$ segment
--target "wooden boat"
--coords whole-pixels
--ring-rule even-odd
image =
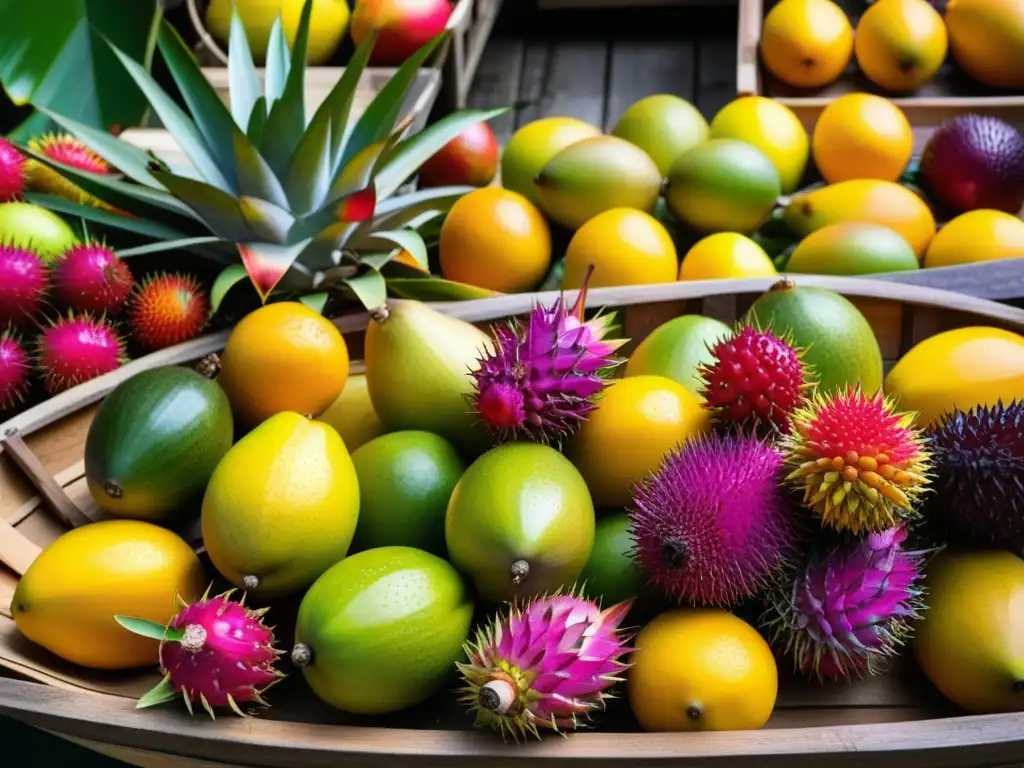
[[[19,636],[8,609],[17,579],[43,547],[69,526],[101,519],[85,488],[81,458],[86,432],[97,402],[118,383],[144,368],[193,362],[224,345],[223,332],[153,354],[58,396],[0,426],[0,668],[0,713],[134,765],[168,768],[247,766],[402,766],[537,765],[717,766],[725,768],[755,763],[763,768],[816,765],[927,768],[1019,765],[1024,751],[1024,713],[966,716],[940,697],[907,657],[894,665],[887,674],[849,684],[824,686],[788,675],[783,663],[777,707],[765,730],[679,734],[639,732],[621,698],[600,715],[595,730],[523,744],[505,743],[493,734],[475,731],[457,699],[444,690],[424,705],[383,718],[351,718],[316,701],[299,675],[292,674],[274,690],[273,708],[256,719],[189,717],[180,706],[136,710],[134,700],[157,680],[155,670],[132,674],[102,674],[66,665]],[[1024,331],[1024,310],[954,293],[865,279],[808,276],[796,282],[840,291],[859,306],[874,328],[888,366],[918,341],[950,328],[981,324]],[[731,323],[772,283],[771,279],[743,279],[592,290],[588,305],[618,309],[633,346],[665,320],[696,311]],[[527,313],[535,300],[551,302],[557,293],[514,295],[477,301],[434,304],[441,311],[481,325]],[[337,318],[355,361],[361,357],[365,314]],[[287,647],[287,619],[278,623],[282,647]]]

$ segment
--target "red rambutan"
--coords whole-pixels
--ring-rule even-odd
[[[9,326],[0,336],[0,413],[11,410],[20,404],[29,388],[29,378],[31,370],[31,361],[20,340]]]
[[[112,249],[98,242],[89,242],[71,246],[55,265],[53,282],[55,295],[64,305],[73,309],[97,313],[114,314],[121,309],[132,289],[132,275],[126,263],[119,258]]]
[[[16,147],[4,138],[0,138],[0,202],[7,202],[19,199],[25,191],[27,180],[26,158]]]
[[[48,275],[46,264],[34,251],[0,244],[0,325],[24,325],[31,322],[41,307],[47,289]]]
[[[184,342],[198,335],[207,322],[210,311],[209,299],[194,276],[175,273],[152,276],[144,280],[131,299],[129,309],[129,323],[133,339],[147,349],[154,350]]]
[[[31,150],[56,162],[85,172],[103,175],[113,173],[110,165],[100,156],[68,133],[44,135],[30,140],[28,146]],[[78,204],[107,208],[110,206],[84,190],[57,171],[41,162],[31,159],[27,165],[28,183],[33,190],[62,197]]]
[[[102,316],[97,317],[87,313],[70,313],[65,317],[60,317],[42,331],[37,343],[36,366],[42,377],[44,388],[51,394],[57,394],[79,384],[114,370],[121,366],[126,360],[123,343],[112,323]]]

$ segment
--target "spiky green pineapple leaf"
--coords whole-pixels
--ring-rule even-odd
[[[431,277],[429,278],[390,278],[387,283],[388,287],[392,294],[402,298],[424,301],[466,301],[487,298],[502,295],[498,292],[463,283]]]
[[[211,288],[210,294],[211,314],[216,313],[231,288],[240,282],[247,279],[248,274],[244,265],[236,263],[227,267],[219,273]]]
[[[327,98],[328,106],[332,120],[332,133],[331,160],[332,174],[337,174],[342,167],[343,152],[345,145],[355,126],[355,122],[350,120],[352,110],[359,83],[379,36],[379,30],[373,28],[356,49],[349,61],[341,78]]]
[[[371,310],[381,306],[386,303],[387,295],[387,286],[384,278],[378,270],[372,268],[368,268],[361,273],[343,280],[344,284],[353,292],[366,309]]]
[[[331,143],[332,123],[329,114],[326,120],[314,120],[305,132],[295,153],[290,161],[284,186],[292,210],[300,216],[308,213],[322,204],[331,182]]]
[[[108,41],[109,45],[140,89],[145,95],[150,105],[164,126],[171,134],[181,150],[188,158],[199,174],[209,183],[225,191],[237,192],[237,187],[227,179],[216,163],[199,130],[193,121],[163,89],[151,75],[140,65]]]
[[[306,0],[301,14],[285,85],[280,98],[272,102],[268,95],[270,110],[262,144],[260,149],[270,166],[279,177],[285,177],[289,161],[296,149],[306,126],[305,101],[305,63],[307,52],[312,0]]]
[[[471,125],[489,120],[508,111],[509,106],[488,110],[459,110],[445,117],[418,133],[403,141],[391,155],[376,177],[377,191],[379,197],[384,198],[388,197],[419,169],[421,165],[434,155],[460,133]]]
[[[296,221],[289,235],[289,239],[312,238],[336,224],[357,223],[369,219],[373,214],[375,203],[375,195],[371,181],[369,185],[358,190],[334,199],[317,211]]]
[[[308,294],[299,297],[299,301],[319,314],[323,313],[330,295],[326,292],[316,292],[318,293]]]
[[[95,152],[112,166],[137,182],[161,191],[165,191],[162,185],[150,174],[149,169],[152,158],[143,150],[127,141],[118,138],[108,132],[79,122],[42,107],[37,109],[74,136],[86,146]]]
[[[174,240],[163,240],[145,245],[116,251],[118,256],[122,259],[162,252],[170,251],[195,249],[196,246],[222,244],[224,242],[221,238],[214,236],[204,236],[200,237],[184,238]],[[231,256],[225,253],[222,258],[218,260],[230,263]]]
[[[260,96],[256,101],[252,110],[246,130],[246,134],[252,143],[257,147],[262,146],[268,116],[265,97]]]
[[[230,110],[235,123],[240,127],[245,128],[249,126],[253,112],[263,94],[243,23],[235,6],[232,11],[229,35],[228,60],[228,74]],[[258,144],[251,134],[247,131],[250,139]],[[266,109],[264,100],[263,112],[265,119]]]
[[[236,151],[232,141],[233,135],[241,132],[227,108],[209,81],[202,73],[194,56],[173,26],[162,23],[158,35],[158,46],[171,76],[183,98],[202,138],[219,169],[227,180],[236,176]]]
[[[289,233],[296,220],[288,211],[260,198],[241,196],[238,201],[239,208],[245,221],[253,236],[268,243],[285,244],[289,243]]]
[[[146,708],[167,703],[177,698],[178,694],[175,691],[169,676],[165,676],[159,683],[144,694],[138,701],[136,705],[136,709]]]
[[[336,173],[340,174],[349,161],[362,150],[373,143],[383,140],[392,134],[406,96],[422,65],[434,51],[449,35],[451,31],[446,30],[421,47],[401,65],[374,98],[356,123],[342,151],[342,157]]]
[[[268,296],[297,261],[303,252],[311,244],[310,239],[291,244],[281,244],[261,242],[241,242],[237,245],[243,264],[250,279],[264,303]]]
[[[233,126],[233,143],[237,167],[239,195],[261,198],[278,207],[288,209],[287,197],[279,179],[255,146],[237,126]]]
[[[243,241],[252,238],[252,233],[248,227],[236,198],[214,186],[192,179],[158,171],[155,175],[159,181],[183,202],[216,234],[229,241]]]
[[[280,12],[272,24],[267,47],[263,92],[266,100],[268,112],[274,103],[283,95],[289,75],[290,67],[290,51],[284,31]]]
[[[429,271],[427,248],[423,239],[415,230],[380,231],[375,232],[361,243],[361,246],[369,249],[384,248],[395,246],[408,252],[424,270]],[[395,250],[389,255],[394,256]]]
[[[373,219],[359,225],[352,234],[350,241],[356,247],[361,238],[368,236],[377,230],[394,230],[407,226],[409,222],[428,212],[445,213],[456,201],[477,188],[469,186],[448,186],[420,190],[404,195],[388,198],[377,203]]]
[[[36,193],[26,193],[25,201],[38,205],[54,212],[94,222],[104,226],[160,240],[174,240],[188,237],[189,233],[147,218],[135,218],[101,208],[75,203],[58,196]],[[194,223],[202,227],[198,221]]]

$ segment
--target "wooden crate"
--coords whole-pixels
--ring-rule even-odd
[[[505,743],[494,733],[475,731],[459,699],[448,688],[420,707],[380,718],[353,718],[321,704],[298,673],[273,688],[273,708],[257,719],[188,717],[178,705],[138,711],[134,700],[159,678],[154,669],[129,674],[92,672],[66,664],[25,640],[15,627],[9,606],[18,580],[43,548],[69,527],[103,518],[86,489],[82,456],[84,442],[98,402],[119,383],[137,372],[164,365],[189,364],[224,347],[227,330],[140,358],[107,375],[84,383],[0,425],[0,664],[9,676],[0,676],[0,713],[52,732],[125,762],[156,768],[374,766],[425,768],[585,765],[661,768],[665,766],[738,768],[755,764],[764,768],[870,766],[874,768],[964,768],[1015,764],[1024,750],[1024,712],[966,717],[936,695],[908,657],[884,674],[847,684],[823,686],[793,675],[781,664],[778,704],[765,730],[705,733],[638,733],[621,698],[596,717],[596,730],[530,744]],[[860,307],[877,335],[888,368],[914,344],[944,330],[971,325],[992,325],[1024,332],[1024,311],[961,295],[864,279],[800,276],[797,283],[837,290]],[[626,354],[661,323],[685,313],[700,313],[732,323],[774,280],[763,278],[594,289],[587,303],[620,311],[628,343]],[[482,326],[525,315],[537,300],[550,305],[557,292],[431,305],[439,311]],[[368,318],[362,313],[335,319],[358,367]]]
[[[537,6],[543,9],[561,9],[622,8],[663,7],[670,6],[706,6],[733,4],[736,0],[536,0]]]

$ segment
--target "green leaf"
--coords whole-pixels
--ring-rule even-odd
[[[155,706],[166,703],[175,699],[178,697],[170,680],[169,676],[165,676],[160,682],[141,697],[136,704],[137,709]]]
[[[148,69],[151,63],[161,11],[160,3],[150,0],[49,0],[43,5],[21,0],[0,0],[0,82],[15,105],[42,107],[101,130],[138,125],[146,113],[146,100],[102,39],[112,40],[134,60]]]
[[[329,294],[325,292],[320,292],[312,294],[307,294],[300,297],[298,300],[321,315],[329,298]]]
[[[331,171],[332,179],[344,168],[341,164],[344,148],[354,126],[349,119],[359,83],[373,49],[379,36],[379,30],[371,29],[362,42],[356,49],[346,66],[342,76],[320,106],[313,118],[314,123],[319,119],[327,119],[323,115],[329,115],[332,125],[331,150]]]
[[[279,13],[271,27],[266,56],[264,94],[266,100],[268,112],[273,104],[280,99],[284,92],[289,74],[290,65],[289,60],[290,55],[289,48],[283,29],[281,17]]]
[[[192,53],[171,24],[162,24],[160,30],[158,40],[159,47],[170,74],[178,88],[206,145],[226,179],[233,179],[235,175],[235,152],[232,145],[232,133],[241,133],[226,106],[209,81],[202,73]]]
[[[246,131],[248,137],[254,146],[258,147],[262,145],[267,120],[266,97],[260,96],[256,101],[250,116],[249,122]]]
[[[269,164],[281,178],[287,173],[288,162],[296,150],[306,125],[305,102],[305,63],[307,52],[312,0],[306,0],[299,22],[286,83],[280,98],[271,106],[264,138],[261,149]]]
[[[425,278],[390,278],[387,282],[389,290],[398,297],[423,301],[466,301],[493,297],[502,295],[501,293],[462,283],[431,277]]]
[[[389,197],[429,159],[466,128],[477,123],[489,120],[506,112],[508,107],[487,110],[459,110],[445,117],[404,141],[398,147],[391,155],[376,177],[377,193],[381,199]]]
[[[352,291],[367,310],[373,310],[386,303],[387,295],[387,286],[383,277],[376,269],[369,268],[360,274],[346,279],[343,281]]]
[[[187,250],[196,246],[223,242],[220,238],[212,236],[185,238],[174,240],[167,240],[117,251],[118,258],[128,258],[173,250]]]
[[[261,87],[244,26],[238,13],[237,8],[233,8],[229,35],[228,64],[229,98],[231,112],[234,120],[239,127],[245,128],[250,125],[250,120],[257,103],[262,96]],[[266,112],[264,103],[264,117]]]
[[[183,630],[175,629],[146,619],[115,615],[115,621],[126,629],[138,635],[158,640],[180,641],[183,635]]]
[[[162,240],[171,240],[189,237],[188,233],[146,218],[133,218],[104,209],[72,202],[61,197],[37,193],[26,193],[25,198],[26,202],[33,203],[54,212],[87,220],[112,228]],[[201,226],[200,222],[194,223]]]
[[[247,278],[248,274],[245,267],[241,264],[236,263],[227,267],[218,275],[213,284],[210,292],[211,314],[216,313],[224,299],[232,287]]]
[[[360,238],[368,236],[377,230],[390,230],[402,228],[410,222],[428,211],[446,212],[456,201],[477,188],[466,186],[450,186],[424,189],[398,197],[394,197],[378,202],[373,221],[361,223],[352,236],[351,242],[356,243]]]
[[[234,126],[234,150],[237,161],[238,184],[240,195],[261,198],[281,208],[288,208],[288,201],[281,183],[260,153],[240,129]]]
[[[286,193],[292,210],[301,215],[310,212],[322,204],[331,184],[331,142],[332,124],[329,114],[326,120],[314,120],[307,130],[289,163],[285,185]]]
[[[197,126],[167,93],[160,86],[155,79],[136,62],[111,44],[112,49],[139,87],[145,94],[164,127],[169,131],[182,151],[188,158],[199,174],[209,183],[226,191],[237,191],[236,187],[226,178],[223,171],[218,167]]]
[[[167,173],[160,172],[155,175],[171,192],[192,209],[197,216],[216,234],[226,240],[237,242],[249,239],[253,235],[246,224],[237,200],[227,193],[215,187],[199,181]]]
[[[437,47],[450,33],[446,30],[424,45],[400,66],[369,105],[357,122],[345,147],[338,167],[342,168],[359,152],[366,147],[391,135],[393,131],[407,93],[414,81],[422,65]]]
[[[372,249],[383,246],[394,245],[407,251],[424,269],[429,271],[427,248],[421,236],[413,230],[397,230],[393,231],[376,231],[369,237],[360,242],[361,246]]]
[[[260,296],[261,300],[265,302],[270,293],[292,267],[311,241],[307,240],[295,244],[287,245],[257,242],[238,243],[238,250],[249,277]]]
[[[378,195],[375,179],[377,175],[389,159],[395,147],[401,139],[401,134],[394,133],[387,137],[371,163],[367,164],[365,168],[358,169],[359,174],[349,173],[347,179],[344,172],[339,174],[335,179],[328,194],[328,198],[340,198],[351,192],[374,187],[375,200]]]
[[[263,241],[282,245],[289,243],[289,232],[295,222],[294,218],[288,211],[259,198],[244,196],[238,200],[239,208],[246,223],[253,236]]]

